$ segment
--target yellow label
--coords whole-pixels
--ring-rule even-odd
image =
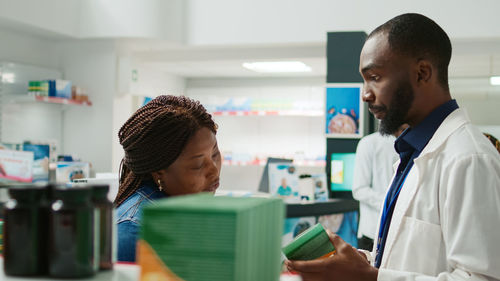
[[[143,240],[139,240],[137,243],[137,262],[141,269],[140,278],[141,281],[184,281],[169,269],[161,260],[156,253],[147,242]]]

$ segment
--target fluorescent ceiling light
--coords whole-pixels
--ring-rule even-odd
[[[256,72],[265,73],[280,73],[301,72],[310,72],[312,68],[302,62],[298,61],[279,61],[277,62],[251,62],[243,63],[243,67]]]
[[[500,76],[494,76],[490,77],[490,84],[493,85],[500,85]]]
[[[2,73],[4,74],[0,73],[1,81],[4,83],[14,83],[15,81],[15,74],[13,73],[9,73],[6,72]]]

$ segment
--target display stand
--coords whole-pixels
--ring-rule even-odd
[[[359,210],[359,202],[355,200],[343,199],[331,199],[325,202],[304,203],[288,204],[286,206],[286,217],[289,218],[297,217],[316,216],[314,217],[325,215],[336,214],[350,212]]]

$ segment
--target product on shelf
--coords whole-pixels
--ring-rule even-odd
[[[66,103],[85,104],[90,105],[91,103],[89,99],[85,89],[81,87],[73,85],[71,81],[67,80],[55,79],[57,80],[28,81],[28,94],[37,97],[38,101],[52,102],[57,103]]]
[[[72,182],[77,179],[88,178],[89,176],[90,164],[87,162],[73,162],[65,161],[67,162],[61,161],[63,162],[57,162],[56,173],[56,181],[59,183],[65,183]]]
[[[319,258],[324,258],[329,256],[334,253],[335,249],[322,225],[318,223],[312,227],[303,232],[299,235],[290,243],[283,248],[283,252],[289,260],[311,260]]]
[[[34,154],[30,151],[16,151],[12,150],[0,149],[0,178],[21,182],[31,183],[33,179],[33,173],[32,173]]]

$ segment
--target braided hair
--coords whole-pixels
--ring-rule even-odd
[[[119,140],[126,154],[120,163],[119,190],[114,202],[117,207],[122,203],[138,189],[142,181],[151,178],[151,173],[157,171],[168,168],[178,157],[191,137],[200,129],[205,127],[209,129],[215,134],[217,130],[217,126],[211,116],[199,102],[183,96],[162,95],[157,97],[139,109],[127,120],[118,133]]]
[[[490,141],[495,147],[500,154],[500,141],[497,139],[492,135],[488,133],[483,133]]]

